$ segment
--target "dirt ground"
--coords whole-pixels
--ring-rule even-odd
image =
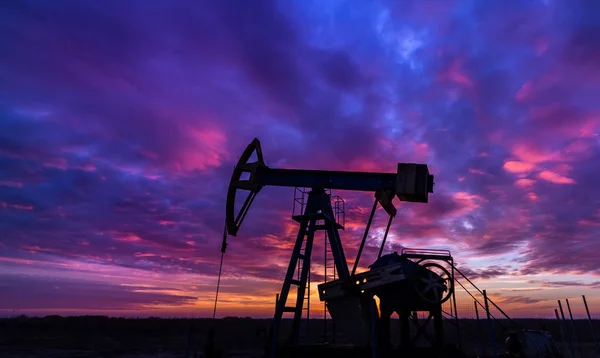
[[[19,358],[104,358],[185,358],[186,354],[183,352],[179,352],[145,353],[102,353],[89,351],[48,349],[48,350],[36,350],[28,352],[20,352],[16,351],[4,352],[0,351],[0,356],[4,357]],[[262,358],[262,351],[241,351],[239,352],[230,352],[222,357],[224,358]],[[204,356],[202,354],[198,354],[197,358]],[[194,354],[190,354],[190,358],[194,358]]]
[[[217,349],[221,350],[224,358],[260,358],[266,343],[270,319],[228,318],[213,322],[207,319],[162,319],[156,318],[138,319],[111,318],[102,316],[68,317],[51,316],[42,318],[32,318],[22,317],[0,320],[0,357],[21,358],[162,358],[178,358],[193,357],[195,353],[201,358],[207,342],[209,329],[214,326]],[[484,352],[491,356],[490,334],[486,322],[461,319],[458,332],[452,322],[444,321],[446,342],[456,342],[460,335],[463,351],[474,358]],[[306,323],[302,340],[306,343],[318,343],[324,340],[341,344],[348,343],[330,324],[324,327],[323,320],[316,319]],[[575,321],[576,332],[585,357],[597,357],[587,321]],[[524,328],[538,329],[543,325],[555,338],[560,346],[566,347],[561,337],[560,327],[555,320],[516,320]],[[501,325],[509,326],[508,322],[501,323],[493,329],[494,347],[501,348],[505,337]],[[399,335],[398,322],[393,320],[391,327],[392,344],[397,344]],[[283,341],[289,332],[289,322],[284,320],[280,337]],[[600,327],[600,322],[596,322],[596,333]]]

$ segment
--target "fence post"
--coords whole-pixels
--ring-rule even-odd
[[[478,304],[477,300],[474,300],[475,312],[476,313],[477,325],[479,332],[483,332],[483,330],[481,326],[481,322],[479,316],[478,308]],[[480,355],[483,356],[485,355],[485,347],[483,339],[481,339],[480,342]]]
[[[575,357],[575,355],[572,340],[571,335],[568,329],[567,328],[566,321],[564,313],[561,302],[560,300],[557,300],[562,320],[564,327],[565,335],[567,339],[567,342],[568,348],[570,352],[571,357]]]
[[[456,290],[453,289],[452,296],[453,302],[451,306],[453,305],[454,307],[454,315],[456,326],[456,331],[458,343],[458,347],[461,351],[462,349],[462,343],[460,331],[460,327],[457,309],[456,300]],[[455,266],[453,261],[450,262],[450,263],[452,267],[451,277],[452,283],[452,287],[454,288],[456,282],[455,281]]]
[[[568,350],[567,340],[566,339],[564,327],[563,323],[560,319],[557,309],[554,309],[556,319],[558,323],[561,335],[562,341],[566,349]]]
[[[493,355],[494,358],[497,358],[497,353],[495,345],[495,340],[492,322],[491,321],[491,317],[489,309],[489,305],[486,290],[481,291],[483,294],[487,318],[488,326],[490,337],[490,342]]]
[[[578,352],[580,357],[583,358],[583,351],[581,341],[580,341],[575,328],[574,321],[569,301],[568,299],[565,299],[568,311],[570,318],[570,323],[571,329],[575,343],[574,342],[575,347],[574,347]]]
[[[191,318],[188,332],[187,342],[186,347],[185,358],[189,358],[190,354],[191,345],[192,341],[193,331],[193,318]]]
[[[598,353],[600,356],[600,346],[596,337],[592,319],[590,315],[585,295],[582,295],[583,300],[587,315],[592,335],[592,337]]]

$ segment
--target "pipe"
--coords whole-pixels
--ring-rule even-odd
[[[394,217],[390,215],[386,229],[377,258],[379,259],[381,257],[386,241],[389,231],[392,221]]]
[[[375,212],[377,208],[378,201],[379,200],[375,199],[371,213],[366,227],[365,230],[357,255],[351,274],[352,277],[356,272],[361,255],[371,226],[374,215]]]

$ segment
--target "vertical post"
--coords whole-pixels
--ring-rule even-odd
[[[280,298],[280,294],[278,293],[276,293],[275,308],[276,311],[279,303]],[[274,347],[273,350],[275,349]]]
[[[489,309],[489,304],[486,291],[487,290],[483,290],[482,292],[484,299],[485,308],[487,317],[488,327],[489,330],[491,347],[493,355],[494,358],[497,358],[497,353],[495,345],[495,339],[493,330],[493,326],[491,321],[491,317]]]
[[[327,266],[328,262],[327,255],[327,247],[328,243],[327,236],[327,230],[325,230],[324,233],[324,239],[323,243],[324,247],[324,267],[323,272],[324,282],[327,282]],[[324,344],[327,340],[327,303],[325,300],[323,303],[323,310],[324,308],[323,317],[323,342]]]
[[[327,341],[327,304],[328,303],[324,302],[324,308],[323,327],[323,343],[326,343]]]
[[[460,332],[460,328],[458,314],[457,309],[455,292],[452,292],[452,298],[453,302],[451,306],[453,305],[454,307],[454,315],[456,327],[456,329],[458,344],[459,349],[462,350],[462,342]],[[451,273],[452,287],[454,287],[456,282],[455,281],[455,266],[453,260],[450,263],[450,264],[452,268]]]
[[[371,325],[371,344],[372,358],[377,358],[377,345],[376,322],[376,304],[373,295],[369,295],[371,319],[370,321]]]
[[[410,329],[409,312],[406,310],[401,310],[401,313],[398,314],[400,323],[401,346],[405,349],[408,348],[412,348],[412,344],[411,340]],[[389,337],[388,340],[389,343]]]
[[[571,357],[575,357],[575,354],[571,335],[569,331],[566,327],[566,321],[564,313],[561,302],[560,300],[556,300],[558,301],[559,309],[564,327],[565,329],[565,334],[567,338],[567,342],[569,349]]]
[[[484,330],[482,330],[481,323],[478,310],[478,304],[477,300],[474,300],[475,311],[477,322],[477,327],[480,333],[481,332]],[[485,355],[485,347],[483,342],[485,341],[481,340],[480,341],[480,355],[483,356]]]
[[[567,346],[567,340],[565,334],[565,329],[563,323],[560,318],[557,309],[554,309],[555,314],[557,322],[558,322],[561,334],[562,340],[563,343],[566,348]]]
[[[600,345],[597,339],[594,328],[592,319],[590,315],[585,295],[582,295],[583,300],[587,315],[590,328],[592,335],[592,337],[598,353],[600,356]]]
[[[568,299],[565,299],[568,311],[570,318],[570,324],[573,340],[574,338],[574,345],[577,347],[573,347],[579,352],[580,357],[583,357],[583,351],[582,347],[581,342],[578,337],[574,324],[574,321],[569,301]]]
[[[307,300],[307,321],[310,322],[310,299],[311,279],[311,269],[309,264],[309,269],[307,276]]]
[[[190,324],[188,333],[188,337],[186,347],[185,357],[188,358],[189,358],[190,354],[190,349],[192,340],[193,328],[193,319],[192,317]]]
[[[437,305],[433,311],[430,310],[430,315],[434,314],[433,315],[435,338],[435,349],[438,353],[443,349],[444,339],[444,334],[442,316],[442,310],[441,305]]]

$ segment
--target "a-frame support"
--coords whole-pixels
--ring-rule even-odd
[[[390,348],[390,322],[391,315],[395,312],[398,314],[400,327],[400,340],[402,348],[409,351],[421,336],[424,336],[429,342],[434,350],[439,352],[443,345],[444,340],[442,316],[442,312],[441,305],[433,305],[428,312],[429,314],[424,322],[419,322],[418,318],[417,311],[412,311],[408,309],[397,311],[387,308],[383,308],[379,322],[379,332],[378,343],[381,355],[384,356],[388,355]],[[434,337],[430,337],[426,332],[427,325],[433,319],[434,331]],[[417,331],[412,336],[410,326],[411,320]]]
[[[349,270],[342,246],[338,230],[340,226],[335,220],[335,216],[331,204],[330,196],[323,188],[314,188],[309,192],[305,209],[303,215],[293,216],[300,225],[290,261],[276,307],[274,317],[272,322],[266,349],[267,357],[272,358],[276,356],[279,339],[278,334],[284,312],[294,313],[292,330],[287,344],[294,344],[298,342],[299,338],[300,325],[306,290],[315,231],[320,230],[327,230],[329,243],[338,275],[341,280],[349,277]],[[287,306],[287,300],[292,285],[297,286],[297,293],[295,306]],[[301,265],[300,279],[294,279],[294,275],[297,271],[299,265]],[[317,224],[322,222],[322,226]]]

